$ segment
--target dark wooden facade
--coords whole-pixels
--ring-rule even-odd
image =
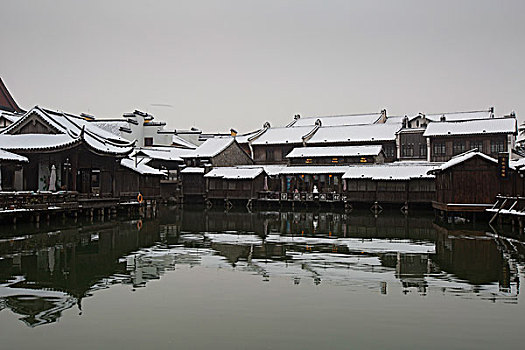
[[[416,159],[421,160],[426,160],[428,151],[427,148],[427,139],[423,135],[425,129],[403,129],[398,133],[399,143],[399,160],[412,160]]]
[[[290,153],[294,148],[303,146],[303,143],[296,143],[294,144],[282,144],[260,145],[253,145],[253,159],[256,164],[287,164],[288,162],[286,155]]]
[[[384,203],[431,203],[435,198],[435,179],[431,178],[425,179],[393,180],[346,179],[347,182],[345,194],[349,202],[364,202],[371,203],[375,202]]]
[[[219,166],[227,167],[225,166],[250,165],[254,163],[250,156],[245,151],[235,140],[228,146],[222,150],[218,153],[212,156],[188,156],[184,157],[185,163],[187,166],[196,167],[201,167],[209,165],[214,167]],[[198,152],[198,149],[195,151]]]
[[[491,206],[495,203],[497,194],[508,195],[523,195],[523,181],[514,170],[509,169],[508,178],[503,179],[499,175],[498,163],[486,159],[480,156],[476,156],[456,165],[436,173],[436,198],[434,208],[447,211],[482,211],[487,207]]]
[[[339,173],[313,174],[280,174],[281,188],[281,192],[286,193],[292,193],[296,192],[303,193],[313,193],[315,187],[318,193],[342,193],[343,187],[343,183],[342,176],[344,172]]]
[[[332,147],[343,146],[348,146],[371,145],[381,145],[385,158],[385,162],[392,162],[397,160],[396,144],[395,140],[384,141],[380,141],[368,140],[370,141],[351,142],[331,143],[325,144],[327,143],[309,143],[306,145],[313,147],[319,147],[328,146]]]
[[[378,154],[380,155],[374,156],[355,156],[335,157],[331,156],[321,157],[295,157],[290,159],[289,162],[290,165],[302,165],[306,166],[313,165],[340,165],[365,164],[382,163],[385,161],[385,157],[383,153]]]
[[[184,203],[201,203],[204,201],[206,193],[206,182],[204,178],[204,172],[184,172],[184,170],[181,174],[182,182],[182,191],[183,199]]]
[[[242,200],[258,199],[258,193],[264,190],[264,179],[266,174],[263,172],[254,178],[244,179],[236,179],[210,178],[206,179],[206,193],[207,198],[212,200],[217,199]]]
[[[142,174],[127,168],[120,166],[115,174],[118,181],[115,182],[115,195],[122,200],[129,200],[133,201],[137,199],[139,193],[143,195],[144,200],[155,200],[161,198],[161,175]]]
[[[508,152],[508,134],[484,134],[482,135],[436,136],[430,137],[431,158],[430,160],[434,162],[444,162],[449,160],[454,156],[476,148],[481,152],[497,159],[499,152]]]

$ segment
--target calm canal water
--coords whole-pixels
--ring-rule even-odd
[[[141,221],[126,219],[105,222],[63,223],[53,226],[20,225],[14,229],[7,226],[0,228],[0,348],[5,349],[60,349],[144,348],[217,349],[362,349],[377,348],[472,349],[523,346],[522,330],[525,320],[525,302],[519,288],[524,279],[525,246],[519,239],[495,235],[482,228],[475,230],[462,225],[452,229],[434,225],[431,213],[421,212],[405,217],[396,211],[383,213],[376,218],[367,211],[349,213],[281,213],[277,212],[235,213],[192,211],[163,207],[158,219]]]

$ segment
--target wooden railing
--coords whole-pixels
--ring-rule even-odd
[[[301,202],[317,201],[340,202],[346,200],[346,195],[332,192],[324,193],[299,192],[291,193],[283,192],[266,191],[258,193],[258,200],[269,200],[292,201],[303,201]]]
[[[4,210],[15,209],[43,209],[52,206],[63,206],[69,203],[78,203],[78,193],[70,191],[52,192],[39,192],[19,191],[17,192],[0,192],[0,209]]]

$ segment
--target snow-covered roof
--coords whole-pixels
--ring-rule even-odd
[[[28,162],[28,158],[0,149],[0,161],[11,161],[24,162]]]
[[[458,135],[481,134],[496,134],[501,133],[510,134],[508,133],[515,134],[517,131],[517,120],[514,118],[490,118],[492,119],[471,120],[467,121],[449,122],[435,122],[429,123],[423,136],[435,136]]]
[[[80,142],[80,138],[75,138],[68,134],[19,134],[15,135],[5,134],[0,134],[0,148],[11,150],[25,150],[29,151],[36,150],[49,150],[66,147]]]
[[[273,128],[269,128],[259,137],[252,142],[252,145],[279,144],[299,144],[303,142],[303,138],[315,130],[319,126],[303,126],[301,127],[289,127]]]
[[[213,169],[203,177],[212,178],[235,179],[253,179],[255,178],[264,172],[264,168],[260,167],[247,168],[243,167],[219,167]]]
[[[329,127],[320,127],[317,131],[307,142],[307,144],[337,143],[352,142],[364,142],[387,141],[394,141],[396,138],[396,132],[401,128],[401,124],[393,123],[389,124],[383,123],[385,124],[360,125]]]
[[[209,158],[213,157],[217,155],[232,144],[236,140],[232,137],[215,137],[207,140],[193,151],[186,155],[183,155],[182,158]]]
[[[437,168],[432,170],[432,172],[439,171],[443,171],[450,168],[455,166],[475,157],[480,157],[490,162],[498,164],[497,160],[481,152],[475,151],[468,151],[464,153],[451,158],[451,159],[443,164]]]
[[[438,167],[442,164],[440,163],[418,162],[395,162],[393,163],[349,166],[342,179],[360,179],[383,180],[408,180],[418,178],[431,178],[435,177],[427,172]]]
[[[250,138],[254,136],[263,131],[263,129],[258,129],[260,130],[255,130],[255,131],[240,135],[235,136],[236,139],[238,143],[242,144],[243,143],[248,143]]]
[[[326,147],[298,147],[293,149],[285,158],[302,158],[307,157],[311,158],[322,157],[345,157],[368,156],[375,156],[379,155],[382,149],[382,145],[365,145],[361,146],[348,146]]]
[[[285,174],[283,175],[290,174],[344,174],[348,168],[345,166],[288,166],[280,169],[279,174]]]
[[[51,136],[59,136],[54,140],[59,140],[61,136],[64,142],[67,135],[72,139],[78,139],[82,141],[96,152],[107,153],[118,155],[130,154],[133,149],[133,143],[98,127],[85,118],[61,112],[55,112],[36,106],[24,114],[20,119],[4,129],[0,131],[0,135],[11,136],[21,136],[19,135],[12,135],[10,132],[15,129],[34,114],[38,115],[43,122],[55,130],[58,133],[54,135],[44,134],[28,134],[35,136],[29,141],[30,147],[23,147],[26,149],[39,149],[41,145],[38,142],[43,140],[42,136],[46,135]],[[50,142],[53,138],[46,139]]]
[[[521,158],[516,160],[511,160],[510,162],[510,166],[516,169],[520,169],[524,167],[525,165],[525,158]]]
[[[241,168],[263,168],[266,174],[270,176],[274,176],[279,175],[282,169],[288,167],[285,165],[275,164],[271,164],[269,165],[239,165],[236,167]]]
[[[89,122],[95,125],[99,128],[111,133],[119,137],[122,137],[122,130],[128,130],[130,129],[129,122],[126,120],[94,120]]]
[[[442,117],[445,117],[445,121],[461,121],[481,119],[488,119],[493,117],[493,112],[490,110],[486,110],[482,111],[474,111],[458,112],[442,113],[428,114],[424,116],[429,120],[436,122],[440,121]],[[419,115],[411,118],[411,120],[421,116]]]
[[[143,148],[136,148],[132,154],[132,156],[141,156],[146,157],[157,160],[174,161],[183,162],[182,156],[190,154],[194,151],[193,150],[181,148],[173,147],[145,147]]]
[[[178,145],[185,147],[189,149],[196,149],[197,147],[198,146],[184,139],[177,135],[173,135],[172,139],[172,143]]]
[[[134,160],[136,159],[127,158],[125,158],[121,160],[120,164],[125,167],[134,171],[142,175],[147,175],[166,176],[165,172],[162,171],[154,168],[147,165],[145,161],[143,161],[139,163]]]
[[[397,124],[402,123],[404,116],[388,116],[385,122],[385,123],[390,124]]]
[[[12,123],[16,122],[22,115],[17,113],[0,110],[0,117],[2,117],[11,122]]]
[[[295,119],[293,123],[288,126],[294,127],[309,126],[314,126],[319,119],[322,126],[334,126],[351,125],[372,124],[376,123],[381,117],[381,113],[370,113],[368,114],[353,114],[345,115],[323,116],[301,117]]]
[[[194,167],[187,167],[179,171],[183,174],[204,174],[205,170],[204,168]]]

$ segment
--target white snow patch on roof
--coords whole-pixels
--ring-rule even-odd
[[[262,135],[252,142],[253,145],[278,144],[299,144],[303,142],[303,137],[307,135],[314,130],[317,126],[305,126],[301,127],[293,127],[271,128],[267,129]]]
[[[112,120],[95,120],[90,122],[95,125],[99,128],[109,132],[119,137],[122,137],[122,133],[121,128],[130,129],[129,124],[129,122],[125,120],[120,121]]]
[[[181,170],[182,175],[183,174],[204,174],[205,170],[204,168],[192,167],[187,167]]]
[[[369,114],[340,115],[332,116],[321,116],[303,117],[296,120],[290,127],[314,126],[317,120],[320,120],[322,126],[333,126],[352,125],[373,124],[377,122],[381,117],[381,113],[373,113]]]
[[[396,139],[396,132],[401,128],[401,124],[394,123],[388,124],[359,125],[330,127],[321,127],[307,142],[307,144],[328,143],[355,142],[393,141]]]
[[[198,146],[184,139],[177,135],[173,135],[172,139],[172,143],[178,145],[180,145],[189,149],[196,149],[197,147]]]
[[[0,160],[7,161],[29,162],[28,158],[0,149]]]
[[[8,135],[11,130],[16,127],[35,114],[39,116],[43,121],[64,135],[69,136],[73,139],[78,139],[82,134],[82,139],[91,147],[98,151],[116,154],[129,154],[132,150],[132,143],[112,133],[102,129],[93,124],[85,118],[65,113],[46,110],[37,106],[27,112],[16,122],[1,131],[1,134]],[[38,149],[40,145],[32,143],[33,149]],[[43,136],[48,134],[32,134],[36,136]],[[10,135],[13,136],[20,136],[18,135]]]
[[[203,177],[212,178],[235,179],[254,179],[265,171],[262,167],[245,168],[241,167],[221,167],[217,168],[214,168]]]
[[[182,156],[182,158],[209,158],[213,157],[217,155],[232,144],[236,140],[232,137],[215,137],[207,140],[202,144],[190,153],[186,155]]]
[[[79,140],[67,134],[19,134],[15,135],[5,134],[0,134],[0,148],[5,149],[27,150],[46,149],[66,146],[66,145],[75,143]]]
[[[428,171],[432,170],[440,166],[442,163],[416,162],[394,162],[394,163],[348,166],[348,171],[343,175],[343,179],[360,179],[383,180],[407,180],[419,178],[433,178],[433,175],[428,174]]]
[[[260,130],[255,130],[255,131],[240,135],[235,136],[236,139],[238,143],[248,143],[250,138],[254,136],[262,131],[262,129],[258,129]]]
[[[437,170],[442,171],[455,166],[475,157],[480,157],[497,164],[498,162],[497,160],[481,152],[473,151],[468,151],[468,152],[458,155],[452,158],[448,161],[444,163],[439,167],[433,170]]]
[[[492,111],[486,110],[484,111],[474,111],[460,112],[442,113],[428,114],[424,116],[429,120],[435,122],[439,122],[444,115],[446,121],[461,121],[481,119],[488,119],[493,117]],[[420,116],[418,115],[410,119],[414,119]]]
[[[382,145],[365,145],[361,146],[349,146],[327,147],[298,147],[293,149],[285,158],[298,158],[309,157],[313,158],[320,157],[344,157],[367,156],[375,156],[379,155],[382,149]]]
[[[136,148],[132,155],[133,156],[137,155],[140,156],[145,156],[149,158],[157,160],[174,161],[183,162],[182,156],[192,154],[193,150],[181,148],[173,147],[145,147],[143,148]]]
[[[146,164],[145,161],[139,162],[141,163],[136,164],[135,159],[127,158],[125,158],[121,160],[121,165],[138,173],[142,175],[152,175],[165,176],[166,174],[162,171],[151,167]]]
[[[515,118],[491,118],[493,119],[472,120],[468,121],[450,122],[435,122],[429,123],[423,136],[436,136],[457,135],[480,134],[513,133],[511,134],[517,133],[517,122]]]

